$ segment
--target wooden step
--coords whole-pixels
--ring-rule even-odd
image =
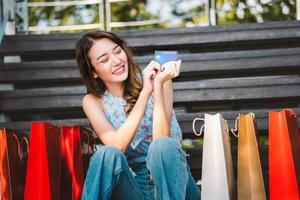
[[[237,76],[243,77],[248,76],[275,74],[300,74],[300,48],[288,48],[284,49],[260,50],[237,51],[206,53],[184,54],[179,54],[179,59],[182,59],[181,76],[174,81],[187,80],[194,80],[208,78],[228,77]],[[33,87],[40,87],[46,84],[67,84],[71,83],[76,84],[81,84],[80,74],[74,59],[70,60],[38,61],[16,63],[0,63],[0,83],[11,83],[16,84],[20,87],[25,84],[29,84]],[[141,57],[137,57],[137,60],[143,69],[153,58],[153,56],[143,56]]]
[[[153,52],[153,50],[160,49],[185,50],[206,52],[220,50],[245,49],[277,48],[281,46],[290,47],[299,46],[300,36],[300,26],[298,21],[286,21],[284,22],[269,22],[265,23],[218,26],[208,27],[203,28],[201,27],[190,28],[168,29],[138,30],[116,31],[115,33],[129,42],[136,53],[146,53]],[[62,34],[40,35],[30,35],[4,36],[0,51],[0,55],[27,55],[38,54],[51,55],[51,52],[55,54],[69,55],[74,55],[75,42],[82,34]]]

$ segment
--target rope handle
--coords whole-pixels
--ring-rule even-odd
[[[25,157],[23,152],[22,152],[20,143],[18,138],[14,132],[13,137],[16,141],[18,146],[18,150],[19,158],[20,159],[23,164],[24,162],[24,157]],[[21,142],[24,141],[25,141],[26,145],[26,150],[27,156],[29,151],[28,146],[28,139],[26,137],[22,137]]]
[[[236,137],[238,138],[239,136],[237,132],[238,132],[238,122],[240,118],[241,117],[237,117],[235,121],[235,127],[231,129],[231,133]]]
[[[200,131],[198,134],[197,131],[195,129],[195,125],[196,121],[204,121],[204,118],[195,118],[193,121],[192,127],[193,129],[194,134],[197,136],[201,136],[203,132],[204,124],[201,126]]]
[[[286,108],[288,109],[284,109],[290,111],[289,116],[291,116],[296,117],[296,113],[290,108]]]
[[[239,137],[239,134],[237,133],[239,128],[238,126],[238,122],[240,118],[241,117],[237,117],[235,121],[235,128],[233,128],[232,127],[231,132],[235,137]],[[249,113],[251,114],[253,121],[255,118],[255,114],[252,112]]]
[[[95,152],[96,150],[96,143],[95,138],[88,133],[86,133],[88,132],[84,130],[83,132],[86,137],[88,142],[87,141],[87,146],[88,150],[86,151],[83,152],[89,152],[91,154]],[[92,143],[90,143],[90,137],[92,137]],[[89,147],[92,146],[92,148]]]
[[[26,137],[22,137],[21,139],[21,143],[24,141],[26,145],[26,152],[28,156],[29,153],[29,142],[27,138]]]
[[[252,115],[253,121],[255,118],[255,114],[252,112],[249,113]]]

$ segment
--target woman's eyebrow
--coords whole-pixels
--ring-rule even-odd
[[[107,53],[104,53],[100,55],[97,59],[98,60]],[[117,45],[112,49],[114,50],[120,46],[118,45]]]

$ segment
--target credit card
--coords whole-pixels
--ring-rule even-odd
[[[175,61],[177,60],[177,56],[178,52],[176,51],[155,51],[154,54],[154,61],[158,62],[161,66],[162,65],[167,62],[171,61]]]

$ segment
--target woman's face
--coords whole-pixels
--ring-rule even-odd
[[[94,68],[94,72],[93,74],[94,78],[99,77],[106,85],[120,83],[127,79],[128,75],[128,61],[127,56],[124,50],[118,45],[112,41],[106,38],[105,38],[94,41],[93,45],[88,53],[90,61]]]

